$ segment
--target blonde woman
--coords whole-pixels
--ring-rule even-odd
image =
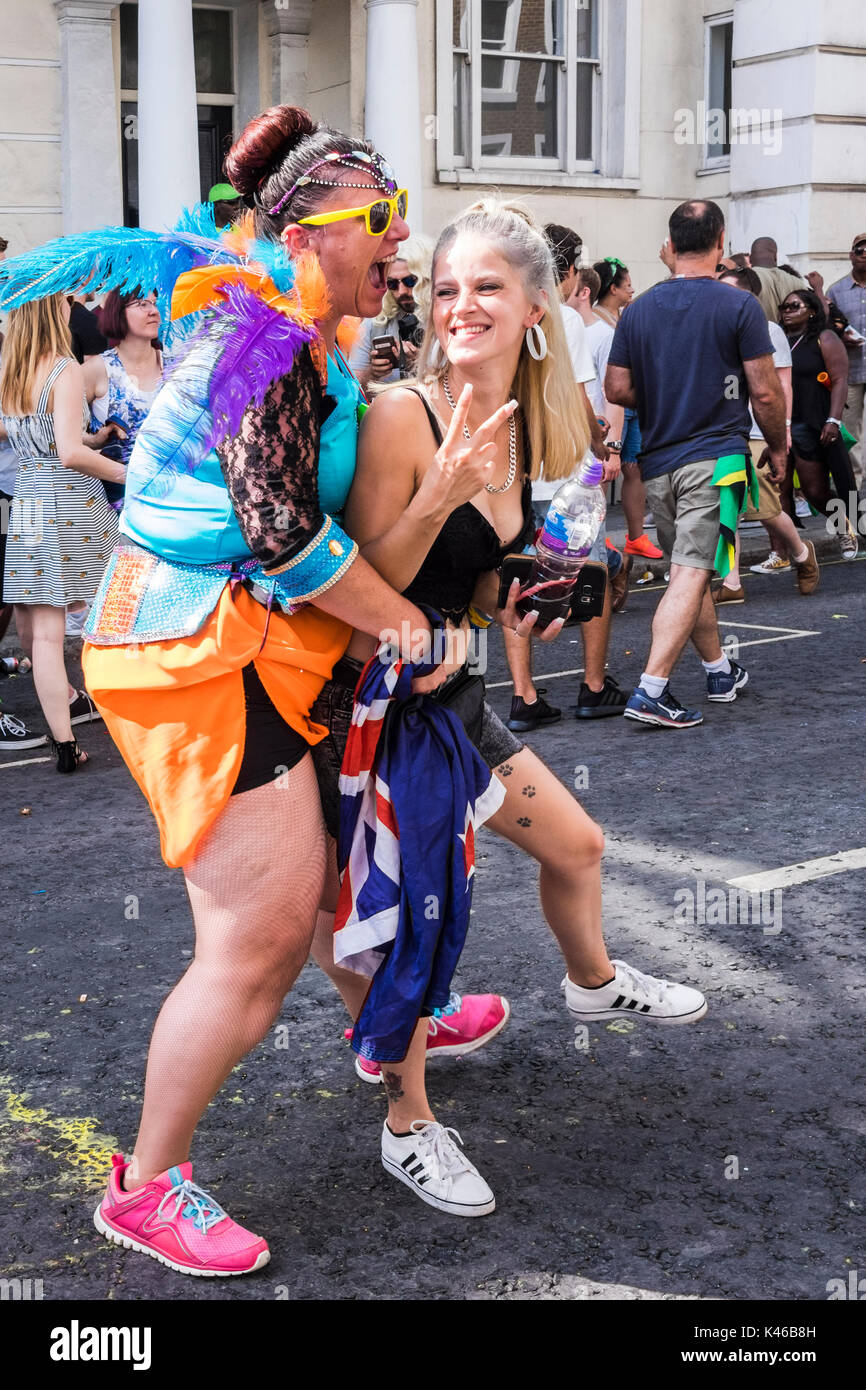
[[[72,355],[68,301],[57,294],[11,310],[4,344],[0,391],[0,423],[19,458],[5,559],[4,597],[13,604],[18,638],[32,660],[34,684],[49,730],[59,772],[70,773],[88,759],[73,737],[72,724],[90,721],[96,713],[88,696],[69,685],[64,658],[66,606],[80,607],[92,601],[117,538],[117,517],[108,504],[102,480],[122,483],[126,469],[82,442],[87,415],[83,371]]]
[[[401,255],[387,267],[387,290],[380,315],[373,319],[364,321],[350,357],[350,366],[364,389],[397,382],[413,374],[423,327],[429,317],[432,243],[422,236],[412,236],[401,249]]]
[[[418,385],[396,387],[379,395],[364,419],[357,470],[346,513],[347,528],[375,569],[406,596],[431,606],[461,627],[473,605],[512,627],[514,609],[498,610],[499,569],[506,554],[520,552],[532,531],[531,484],[544,462],[546,478],[568,478],[589,443],[588,422],[579,405],[558,305],[551,250],[533,215],[519,205],[485,201],[472,207],[443,232],[433,256],[431,315],[418,360]],[[541,908],[568,965],[564,985],[568,1010],[578,1021],[591,1022],[623,1014],[668,1024],[689,1022],[704,1016],[707,1002],[698,991],[647,976],[607,955],[601,925],[602,832],[547,766],[511,733],[484,702],[482,687],[475,706],[469,696],[453,706],[479,751],[506,787],[506,801],[487,825],[541,864]],[[381,1143],[384,1167],[430,1205],[459,1216],[481,1216],[495,1207],[490,1187],[432,1113],[423,1084],[428,1020],[422,1017],[404,1062],[382,1066],[389,1107]],[[357,634],[312,713],[330,728],[330,737],[314,751],[326,823],[335,834],[338,805],[336,780],[356,678],[372,644]],[[356,1018],[368,990],[366,979],[333,966],[329,916],[321,912],[314,952]],[[534,621],[530,614],[513,628],[527,641]],[[558,636],[559,623],[548,628],[542,641]],[[448,702],[448,683],[434,696]]]

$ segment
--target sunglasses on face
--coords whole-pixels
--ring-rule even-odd
[[[786,302],[782,307],[782,312],[787,313],[787,312],[803,310],[807,307],[798,301],[792,301],[790,302]]]
[[[364,207],[333,211],[299,219],[299,225],[320,226],[363,216],[367,233],[372,236],[382,236],[389,228],[395,211],[402,220],[406,217],[408,202],[407,189],[398,190],[392,197],[384,197]]]
[[[855,254],[861,255],[866,254],[866,242],[861,242],[856,244],[852,249]]]
[[[405,285],[407,289],[412,289],[418,284],[418,277],[412,274],[402,277],[393,277],[386,280],[387,289],[393,293],[397,291],[401,285]]]

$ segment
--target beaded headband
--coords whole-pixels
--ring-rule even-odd
[[[311,183],[320,186],[339,186],[380,190],[393,194],[396,190],[396,179],[392,168],[380,155],[354,150],[345,154],[332,152],[314,163],[292,186],[268,212],[270,216],[276,215],[291,198],[298,189]],[[336,165],[375,177],[380,181],[376,183],[344,183],[337,181],[316,179],[311,176],[319,169],[328,164]]]

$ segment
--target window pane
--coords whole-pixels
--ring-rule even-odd
[[[138,89],[138,5],[130,3],[121,3],[119,13],[120,17],[121,77],[120,84],[122,89]]]
[[[224,10],[194,9],[193,24],[196,82],[196,91],[229,94],[234,92],[231,13]],[[138,90],[138,5],[134,3],[121,3],[120,8],[121,83],[123,89]]]
[[[576,158],[581,161],[593,160],[594,75],[594,67],[586,63],[578,63],[576,73]]]
[[[453,32],[452,43],[455,48],[468,49],[470,37],[469,30],[469,0],[453,0],[452,8],[453,20]]]
[[[469,84],[470,70],[464,58],[456,54],[453,59],[453,152],[455,156],[462,158],[466,156],[468,141]]]
[[[482,63],[482,143],[486,153],[499,153],[524,158],[560,158],[561,68],[559,64],[532,60],[484,59]]]
[[[585,0],[577,6],[577,56],[584,57],[598,57],[597,47],[596,20],[597,7],[594,0]]]
[[[231,15],[228,11],[193,9],[193,21],[196,79],[196,88],[198,92],[233,93],[234,88],[232,53]]]
[[[565,0],[481,0],[481,18],[482,48],[545,54],[563,54],[564,47]]]
[[[232,107],[198,105],[198,137],[201,196],[204,201],[213,184],[224,181],[223,161],[232,143],[232,119],[233,111]]]
[[[121,107],[121,142],[124,220],[124,225],[134,227],[139,226],[138,155],[138,131],[137,102],[122,102]]]
[[[733,23],[710,26],[708,89],[708,138],[707,157],[721,157],[730,155],[730,117],[732,85],[732,55]]]

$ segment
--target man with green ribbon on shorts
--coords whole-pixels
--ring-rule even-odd
[[[714,569],[724,577],[730,568],[737,517],[758,489],[750,456],[750,403],[769,449],[771,476],[782,482],[786,461],[785,404],[775,368],[766,318],[754,296],[719,284],[714,273],[725,252],[725,225],[721,209],[711,201],[690,201],[675,209],[668,224],[675,261],[672,277],[638,297],[623,311],[610,352],[604,392],[608,400],[637,410],[642,432],[641,473],[656,523],[659,542],[670,558],[670,583],[654,617],[651,649],[646,669],[624,712],[626,718],[645,724],[674,728],[693,727],[704,722],[700,711],[686,709],[670,692],[669,678],[689,638],[693,641],[706,672],[708,701],[731,703],[748,682],[748,673],[722,652],[709,582]]]

